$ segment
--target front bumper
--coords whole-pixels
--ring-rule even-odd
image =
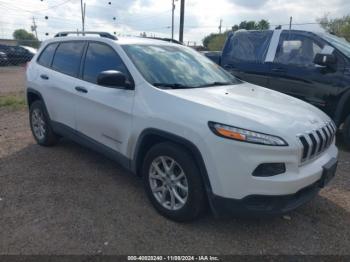
[[[239,200],[231,199],[213,195],[211,199],[212,208],[215,215],[220,217],[233,216],[253,217],[256,216],[260,217],[281,215],[287,213],[312,200],[318,193],[320,189],[319,180],[315,183],[302,189],[295,194],[275,196],[275,195],[267,196],[269,195],[251,195]]]
[[[295,145],[291,145],[287,147],[272,147],[239,142],[227,139],[219,138],[213,140],[208,142],[208,147],[201,149],[201,152],[207,152],[203,156],[206,166],[212,193],[220,197],[240,200],[252,195],[269,195],[273,196],[288,195],[294,194],[307,186],[312,184],[320,179],[323,171],[322,167],[327,164],[330,159],[337,158],[338,151],[334,143],[325,151],[314,160],[305,164],[300,164],[300,148]],[[267,177],[261,177],[253,176],[253,172],[259,165],[265,163],[285,163],[285,172],[281,174]]]
[[[312,184],[301,189],[297,192],[293,194],[283,195],[251,195],[238,200],[234,199],[226,198],[215,195],[210,195],[210,202],[215,215],[222,217],[225,216],[238,216],[251,217],[256,216],[260,217],[281,215],[287,213],[312,200],[318,193],[334,176],[337,165],[337,161],[334,157],[324,167],[324,174],[320,179]]]

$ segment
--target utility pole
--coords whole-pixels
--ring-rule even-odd
[[[81,7],[82,23],[82,34],[85,35],[84,33],[85,31],[85,15],[86,7],[86,3],[83,3],[83,0],[81,0]]]
[[[34,16],[32,19],[33,21],[33,25],[31,27],[31,31],[34,32],[35,32],[36,39],[38,39],[37,31],[37,27]]]
[[[222,28],[222,21],[224,20],[220,19],[220,24],[218,28],[219,30],[220,35],[221,34]]]
[[[181,0],[180,15],[180,22],[179,37],[179,41],[182,42],[183,42],[184,25],[184,20],[185,4],[185,0]]]
[[[171,38],[173,41],[174,37],[174,18],[175,4],[175,0],[172,0],[172,27],[171,25],[172,30],[172,34]]]
[[[292,28],[292,23],[293,17],[292,16],[290,17],[289,30],[293,29]]]

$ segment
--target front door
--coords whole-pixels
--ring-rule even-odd
[[[337,64],[330,67],[320,67],[314,63],[314,58],[317,53],[321,53],[325,47],[326,43],[312,34],[307,32],[282,31],[274,60],[270,65],[270,73],[271,77],[269,83],[269,88],[279,91],[303,100],[312,104],[318,107],[327,113],[331,115],[329,101],[333,101],[341,88],[343,80],[344,64],[342,59],[339,55]]]
[[[77,130],[81,133],[98,142],[116,151],[125,155],[127,150],[127,142],[130,134],[130,130],[132,122],[132,111],[134,96],[134,90],[129,90],[121,88],[110,88],[97,85],[97,77],[102,71],[111,70],[116,70],[126,74],[131,81],[131,77],[120,57],[112,47],[102,42],[90,42],[87,48],[84,65],[81,74],[81,79],[77,86],[78,99],[76,105],[76,118]]]

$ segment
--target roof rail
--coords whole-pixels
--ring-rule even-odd
[[[88,34],[91,35],[100,35],[98,36],[103,37],[108,38],[113,40],[117,40],[117,37],[111,34],[106,32],[90,31],[80,32],[82,31],[63,31],[65,32],[60,32],[55,35],[54,37],[65,37],[71,34],[80,35],[84,36]]]
[[[184,45],[183,43],[177,40],[169,38],[155,37],[151,37],[145,36],[147,37],[141,36],[141,38],[153,39],[158,40],[170,42],[182,45]]]

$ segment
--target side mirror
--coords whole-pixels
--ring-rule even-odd
[[[125,88],[127,89],[131,87],[131,85],[127,79],[126,75],[123,73],[119,71],[113,70],[108,70],[100,73],[97,78],[97,84],[103,86],[113,88]]]
[[[332,54],[326,54],[318,53],[315,55],[314,62],[315,64],[321,66],[330,66],[336,63],[336,57]]]

